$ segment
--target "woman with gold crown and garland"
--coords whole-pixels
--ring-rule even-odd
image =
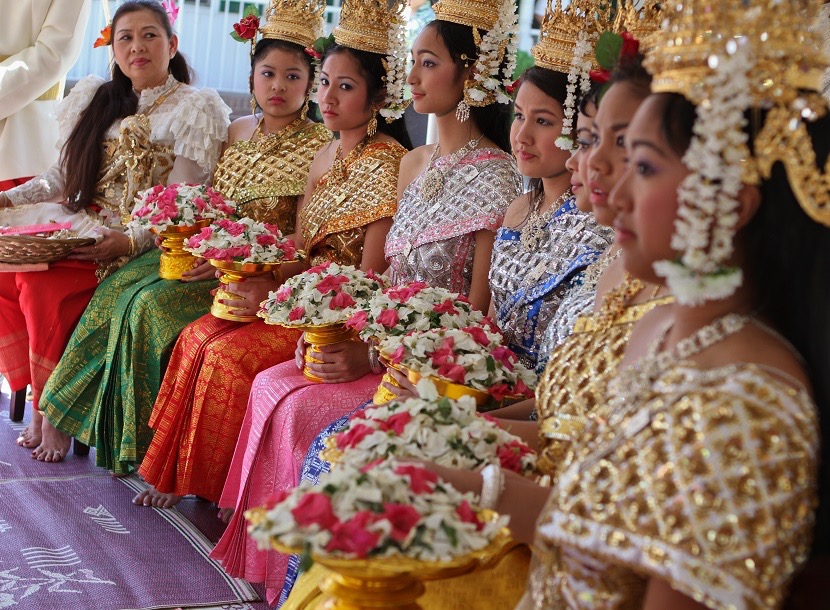
[[[211,175],[227,135],[229,109],[214,90],[190,87],[191,72],[179,49],[170,16],[157,1],[133,0],[121,4],[114,16],[112,80],[106,82],[94,75],[81,80],[59,107],[62,153],[59,163],[33,181],[1,195],[0,206],[25,206],[39,202],[61,202],[77,227],[91,222],[99,224],[97,244],[75,250],[70,259],[51,263],[48,271],[20,274],[2,273],[3,286],[0,367],[14,387],[33,386],[35,410],[31,424],[18,442],[34,449],[33,456],[42,461],[61,461],[68,451],[70,438],[56,431],[39,413],[51,409],[55,382],[48,382],[79,318],[92,298],[80,330],[75,330],[73,344],[105,316],[108,326],[115,300],[121,293],[118,277],[146,277],[151,266],[144,263],[158,253],[135,257],[154,248],[152,234],[126,227],[136,192],[159,183],[202,182]],[[201,313],[211,298],[205,283],[181,283],[174,299],[177,310]],[[92,360],[100,382],[107,341],[106,333],[79,351],[70,348],[69,360],[82,353],[83,365]],[[82,416],[61,428],[71,434],[77,433]],[[98,286],[101,277],[133,260],[131,264]],[[85,440],[92,441],[96,433],[90,426]],[[93,395],[85,408],[92,410]],[[110,345],[115,352],[122,346]]]
[[[328,261],[358,266],[365,270],[383,268],[383,244],[397,206],[397,185],[400,160],[407,151],[399,142],[410,145],[401,117],[404,108],[402,88],[395,86],[397,69],[405,61],[401,45],[389,43],[402,37],[401,4],[389,8],[385,2],[362,2],[358,0],[344,4],[332,44],[323,51],[318,92],[318,102],[326,125],[341,136],[337,144],[332,143],[317,155],[310,174],[307,202],[300,211],[299,224],[304,244],[313,266]],[[247,562],[242,534],[242,549],[228,533],[237,530],[233,523],[212,554],[220,559],[228,572],[254,582],[266,582],[269,599],[273,599],[284,576],[261,555]],[[311,383],[291,378],[275,378],[269,380],[267,391],[280,391],[285,385]],[[310,426],[318,414],[312,410],[305,414]],[[292,346],[284,351],[283,360],[289,359],[294,352]],[[243,428],[240,443],[245,444],[248,432]],[[225,471],[218,474],[218,479],[224,479],[229,464],[224,464]],[[333,399],[329,392],[325,397],[329,403]],[[210,392],[218,391],[214,383]],[[398,134],[396,140],[388,132]],[[244,409],[244,402],[236,407]]]
[[[745,3],[668,2],[666,34],[656,33],[645,64],[653,75],[652,95],[640,106],[625,135],[630,167],[612,196],[619,213],[614,225],[626,269],[639,278],[667,285],[678,301],[673,309],[656,308],[636,324],[617,372],[599,379],[604,397],[561,463],[558,480],[536,531],[539,560],[520,608],[781,608],[789,585],[810,554],[828,553],[827,428],[830,387],[822,371],[828,361],[830,288],[824,280],[830,272],[830,196],[827,187],[830,115],[819,92],[826,61],[809,25],[818,4],[800,0],[784,15],[773,1]]]
[[[230,321],[208,314],[186,327],[177,341],[149,423],[155,432],[138,473],[153,487],[140,493],[133,502],[140,505],[170,507],[182,496],[190,493],[218,502],[227,468],[237,437],[243,411],[227,405],[245,405],[253,374],[284,359],[293,349],[295,336],[281,328],[267,325],[260,319],[253,322]],[[286,234],[294,233],[297,210],[301,204],[313,157],[332,138],[328,129],[307,119],[309,99],[315,72],[313,46],[322,28],[324,4],[315,0],[305,3],[272,0],[260,31],[262,38],[256,43],[256,28],[250,35],[252,47],[252,96],[263,114],[240,118],[231,125],[229,138],[239,140],[227,150],[216,173],[215,185],[226,197],[241,203],[245,214],[259,221],[276,224]],[[268,292],[279,286],[273,275],[252,278],[227,290],[242,297],[239,301],[225,304],[236,315],[255,311]]]
[[[189,492],[216,502],[222,489],[222,464],[230,459],[239,429],[239,416],[228,405],[245,404],[249,385],[243,380],[293,348],[295,336],[287,336],[283,329],[264,325],[264,321],[235,322],[207,314],[186,327],[177,341],[149,423],[155,431],[139,472],[152,487],[136,496],[135,504],[168,508]],[[241,203],[245,214],[259,221],[276,224],[286,234],[294,234],[297,209],[301,204],[313,157],[331,138],[331,131],[307,117],[315,69],[312,48],[322,27],[323,4],[319,2],[297,3],[272,0],[257,43],[255,26],[250,35],[252,101],[263,113],[240,118],[231,125],[230,138],[238,141],[226,151],[216,173],[215,185],[226,197]],[[247,279],[245,283],[227,287],[231,293],[241,295],[240,301],[227,304],[235,315],[256,310],[266,291],[277,288],[277,279],[269,275]],[[217,377],[233,380],[223,392],[213,392]],[[200,426],[210,421],[210,439],[206,438]]]

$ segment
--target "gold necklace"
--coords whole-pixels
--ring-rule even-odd
[[[483,136],[483,134],[477,138],[469,140],[461,149],[447,156],[449,162],[445,165],[443,169],[433,165],[438,157],[440,144],[435,147],[420,181],[420,189],[419,194],[422,199],[429,203],[433,201],[443,191],[446,174],[466,156],[470,152],[476,148]]]
[[[520,240],[521,247],[526,251],[533,251],[537,249],[545,234],[544,228],[567,199],[572,196],[570,189],[565,189],[567,190],[558,197],[544,214],[539,214],[538,211],[544,198],[544,192],[539,196],[534,203],[533,209],[531,210],[521,231]]]
[[[263,133],[262,128],[264,121],[264,116],[262,116],[259,121],[250,141],[259,143],[266,142],[271,139],[281,140],[299,131],[301,126],[305,123],[304,117],[298,117],[277,131],[269,133]]]
[[[181,82],[176,81],[170,88],[159,96],[151,105],[147,111],[140,113],[144,116],[148,117],[171,95],[181,86]]]
[[[345,157],[341,159],[342,149],[341,144],[339,141],[335,153],[335,157],[330,169],[330,174],[339,179],[344,180],[348,177],[346,169],[353,161],[353,157],[358,157],[373,138],[367,134]]]

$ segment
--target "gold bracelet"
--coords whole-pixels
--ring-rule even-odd
[[[136,243],[135,238],[132,232],[128,232],[127,235],[129,241],[128,248],[127,257],[133,257],[136,251]]]

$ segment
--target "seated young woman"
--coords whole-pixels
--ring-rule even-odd
[[[76,250],[69,259],[51,263],[48,271],[0,274],[0,370],[15,390],[32,385],[35,410],[32,421],[18,443],[34,449],[32,456],[44,461],[60,461],[67,453],[70,438],[60,435],[40,416],[51,401],[44,389],[92,295],[106,291],[107,281],[96,291],[100,277],[153,248],[153,236],[148,232],[126,229],[136,192],[159,183],[202,182],[210,176],[226,136],[229,110],[213,90],[192,88],[190,69],[181,53],[167,13],[156,1],[130,0],[118,7],[112,22],[114,63],[110,82],[95,76],[83,77],[58,108],[62,150],[59,163],[33,181],[0,195],[0,207],[59,201],[75,218],[100,224],[98,243]],[[107,351],[106,337],[82,357],[100,363]],[[95,306],[88,310],[88,317],[106,316],[108,325],[112,309]],[[76,425],[66,429],[71,435],[79,431]]]
[[[322,60],[318,100],[325,125],[340,136],[320,151],[311,166],[305,198],[298,217],[298,235],[308,255],[308,267],[328,261],[357,266],[365,270],[383,267],[383,244],[396,208],[396,188],[400,161],[410,145],[402,119],[388,124],[375,117],[386,101],[382,55],[335,44],[327,49]],[[245,342],[248,332],[221,334],[216,341],[198,342],[196,333],[186,333],[176,351],[182,359],[191,348],[206,352],[198,368],[171,369],[154,410],[153,422],[159,426],[150,455],[140,471],[155,487],[135,499],[145,506],[171,507],[189,492],[218,502],[242,423],[250,385],[260,366],[292,359],[299,332],[290,329],[260,326],[261,354],[251,354],[251,344]],[[252,313],[274,285],[248,282],[230,288],[247,294],[238,311]],[[283,278],[301,271],[305,266],[283,269]]]
[[[518,195],[522,183],[509,152],[509,108],[494,103],[471,108],[468,120],[461,121],[454,112],[463,99],[477,50],[471,26],[444,20],[441,15],[424,29],[411,52],[416,61],[408,77],[416,112],[436,115],[438,144],[416,148],[402,160],[399,184],[400,202],[384,248],[390,276],[395,284],[419,281],[468,295],[474,306],[486,311],[490,301],[487,280],[494,235],[511,200]],[[383,368],[370,372],[367,344],[353,343],[314,354],[323,362],[311,367],[326,383],[316,385],[303,377],[296,362],[285,363],[261,373],[255,380],[243,428],[220,503],[223,508],[235,509],[230,524],[213,553],[230,574],[265,582],[269,599],[274,600],[286,581],[287,556],[259,551],[246,534],[245,509],[260,505],[277,490],[292,486],[299,480],[301,464],[311,441],[328,424],[370,399],[379,384]]]

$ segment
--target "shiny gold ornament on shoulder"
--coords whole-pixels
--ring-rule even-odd
[[[390,43],[390,28],[404,25],[403,12],[407,2],[396,0],[344,0],[340,14],[339,22],[333,33],[336,43],[353,49],[365,51],[382,55],[387,55],[393,52]]]
[[[263,39],[278,39],[298,44],[305,48],[313,47],[315,41],[323,32],[323,16],[325,8],[325,0],[270,0],[269,6],[265,13],[265,23],[259,29]]]
[[[571,71],[575,51],[581,36],[590,41],[595,40],[599,33],[609,27],[606,6],[592,0],[575,0],[563,7],[562,0],[548,1],[547,9],[540,27],[539,42],[531,48],[531,53],[535,60],[535,66],[567,74]],[[599,68],[592,53],[589,59],[593,68]]]

